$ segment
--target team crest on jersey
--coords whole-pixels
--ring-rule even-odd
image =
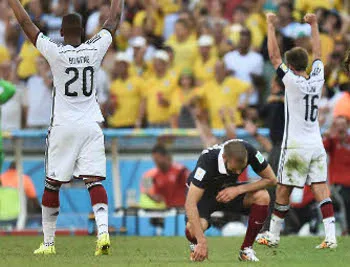
[[[167,79],[165,82],[164,80],[164,84],[167,88],[170,84],[170,83]]]
[[[203,169],[199,167],[198,167],[195,173],[194,178],[200,181],[202,181],[203,178],[206,173],[207,172]]]
[[[265,160],[262,154],[258,151],[255,157],[256,157],[260,164],[262,164],[264,161]]]
[[[127,88],[130,92],[133,88],[133,86],[130,82],[127,86]]]
[[[208,73],[212,73],[213,72],[213,68],[212,67],[208,67],[207,70]]]

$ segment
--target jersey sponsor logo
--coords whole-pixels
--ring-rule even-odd
[[[200,181],[202,181],[203,178],[206,173],[207,172],[203,169],[199,167],[198,167],[195,173],[194,178]]]
[[[265,160],[262,154],[258,151],[255,157],[256,157],[259,163],[262,164],[264,161]]]
[[[288,72],[288,68],[283,62],[280,66],[280,68],[283,72],[287,73]]]

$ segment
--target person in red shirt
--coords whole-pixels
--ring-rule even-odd
[[[344,230],[349,234],[350,228],[350,158],[350,145],[349,122],[346,117],[342,116],[337,116],[334,120],[333,124],[328,132],[324,135],[323,142],[326,150],[329,156],[329,181],[332,186],[335,195],[339,195],[343,204],[346,213],[347,229]]]
[[[173,162],[172,158],[168,150],[163,145],[157,144],[152,150],[152,157],[156,167],[146,172],[143,176],[141,187],[141,195],[145,195],[154,202],[159,204],[164,203],[167,208],[178,207],[176,208],[184,207],[185,201],[185,197],[186,181],[190,171],[183,165]],[[140,203],[141,207],[146,203]]]

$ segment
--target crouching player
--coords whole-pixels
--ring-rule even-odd
[[[190,259],[193,261],[202,261],[208,258],[208,252],[207,243],[204,232],[210,225],[210,215],[216,211],[232,211],[239,212],[250,215],[247,232],[239,254],[239,260],[244,261],[259,261],[255,254],[252,246],[268,215],[269,196],[265,188],[276,185],[276,178],[274,173],[260,152],[255,149],[252,145],[242,140],[233,139],[221,145],[216,145],[203,151],[198,160],[196,167],[187,180],[188,189],[186,203],[185,205],[187,218],[186,232],[186,236],[190,243],[191,254]],[[259,181],[252,183],[239,184],[237,181],[239,176],[245,169],[249,164],[256,173],[262,177]]]

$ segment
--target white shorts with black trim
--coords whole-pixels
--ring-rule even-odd
[[[309,185],[315,183],[322,183],[327,181],[327,155],[325,151],[324,147],[316,147],[314,148],[282,148],[279,164],[278,173],[278,183],[285,185],[303,188],[305,184]]]
[[[80,124],[56,126],[50,127],[46,141],[47,145],[46,152],[46,158],[45,163],[46,175],[49,179],[65,183],[69,182],[73,175],[75,178],[94,177],[101,179],[105,179],[106,175],[106,161],[104,141],[104,136],[100,126],[96,123],[90,123],[88,124]]]

